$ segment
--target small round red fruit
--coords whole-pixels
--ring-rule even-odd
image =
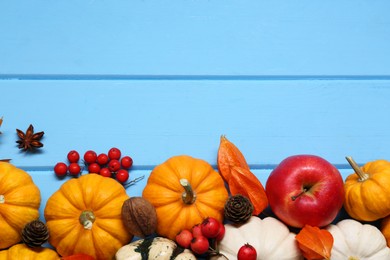
[[[191,244],[191,242],[193,238],[192,232],[186,229],[182,229],[176,236],[175,239],[178,245],[184,248],[189,248]]]
[[[224,236],[226,231],[225,232],[225,227],[223,223],[220,222],[220,225],[218,234],[215,239],[218,241],[221,241],[222,240]]]
[[[102,153],[97,156],[97,160],[96,160],[99,165],[102,166],[108,163],[109,159],[108,155],[104,153]]]
[[[121,164],[120,164],[119,160],[113,159],[109,161],[108,166],[108,167],[111,172],[115,172],[119,170],[121,168]]]
[[[99,164],[97,163],[92,163],[88,165],[88,169],[89,173],[99,173],[101,168]]]
[[[104,177],[112,177],[112,175],[111,171],[107,168],[101,168],[101,170],[99,172],[100,175]]]
[[[86,151],[83,158],[84,158],[84,161],[88,164],[90,164],[96,162],[97,156],[96,152],[92,150],[87,150],[89,151]]]
[[[203,236],[201,235],[203,235],[201,229],[201,225],[199,224],[197,224],[192,227],[192,231],[193,237]]]
[[[212,217],[207,217],[206,220],[205,218],[201,224],[201,230],[203,235],[207,238],[215,238],[217,237],[220,230],[220,222],[216,219]]]
[[[112,148],[108,151],[108,156],[110,159],[111,160],[119,160],[121,156],[121,151],[117,148],[114,147]]]
[[[79,161],[80,157],[79,153],[75,150],[71,150],[67,155],[67,158],[70,163],[77,163]]]
[[[55,165],[54,170],[55,174],[59,177],[62,177],[66,175],[68,170],[68,166],[64,163],[62,162],[60,162]]]
[[[76,176],[80,174],[81,170],[81,168],[79,164],[77,163],[70,163],[68,167],[69,173],[74,176]]]
[[[247,243],[248,244],[243,245],[239,250],[237,254],[237,259],[240,260],[256,260],[257,258],[257,253],[255,248],[251,245]]]
[[[133,164],[133,159],[129,156],[125,156],[121,158],[121,163],[122,167],[126,169],[130,169]]]
[[[201,236],[194,237],[191,241],[190,247],[192,251],[196,254],[200,255],[204,254],[208,251],[209,247],[209,242],[207,238],[205,236],[201,235]]]
[[[129,172],[128,171],[124,169],[121,169],[116,172],[116,178],[120,183],[124,183],[128,180],[129,176]]]

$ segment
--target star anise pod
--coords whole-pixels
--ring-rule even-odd
[[[43,137],[44,133],[43,131],[36,133],[34,133],[34,128],[32,124],[30,124],[25,134],[22,130],[16,129],[17,134],[20,140],[16,141],[17,144],[18,142],[18,148],[25,150],[23,151],[30,150],[34,150],[32,149],[43,147],[43,143],[40,142],[40,139]]]

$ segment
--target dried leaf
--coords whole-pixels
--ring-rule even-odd
[[[10,162],[12,160],[10,159],[0,159],[0,162]]]
[[[231,167],[231,175],[228,183],[231,195],[235,195],[240,194],[246,197],[250,200],[253,205],[254,209],[253,214],[256,215],[260,214],[268,205],[268,199],[264,188],[262,184],[256,176],[249,170],[245,168],[237,167]]]
[[[217,163],[219,172],[222,176],[226,182],[229,182],[232,167],[240,167],[249,170],[249,167],[243,155],[239,149],[231,142],[224,136],[221,136],[220,141],[220,145],[218,150]]]
[[[298,246],[302,252],[304,257],[308,260],[315,260],[330,259],[332,249],[334,240],[332,235],[329,231],[308,225],[305,225],[301,230],[296,236],[295,238],[298,243]]]
[[[3,121],[3,117],[1,117],[0,120],[0,128],[1,126]],[[0,133],[1,134],[2,134],[1,130]]]

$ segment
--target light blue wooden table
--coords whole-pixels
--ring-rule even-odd
[[[220,135],[224,134],[240,148],[256,175],[264,183],[273,167],[287,156],[304,153],[322,156],[340,169],[344,177],[352,172],[343,157],[351,154],[359,164],[381,158],[390,159],[390,2],[386,0],[370,1],[257,1],[185,1],[181,0],[159,1],[38,1],[0,1],[0,115],[5,119],[0,129],[0,158],[12,158],[12,163],[27,170],[41,189],[42,195],[41,213],[47,199],[65,180],[56,179],[53,172],[54,163],[66,160],[66,153],[74,148],[82,153],[90,149],[105,153],[110,147],[117,147],[134,158],[134,166],[130,173],[132,178],[149,174],[153,167],[174,155],[186,154],[203,159],[215,166]],[[25,154],[16,147],[16,128],[25,130],[31,122],[37,131],[45,131],[44,146],[39,153]],[[147,178],[127,189],[130,196],[140,196]]]

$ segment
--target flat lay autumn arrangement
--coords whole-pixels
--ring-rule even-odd
[[[53,166],[53,174],[65,182],[48,200],[44,206],[44,215],[40,217],[41,198],[40,191],[28,173],[12,164],[12,158],[0,158],[0,259],[119,259],[236,259],[243,260],[262,259],[305,259],[309,260],[324,259],[373,260],[390,259],[390,162],[380,159],[359,166],[350,156],[345,157],[351,168],[351,173],[344,181],[337,168],[324,158],[307,154],[289,156],[280,162],[271,172],[266,183],[262,183],[251,170],[239,148],[225,136],[221,136],[216,157],[216,167],[201,159],[186,155],[173,156],[155,167],[149,175],[132,179],[131,174],[133,163],[132,155],[122,154],[121,148],[113,147],[107,151],[70,151]],[[25,152],[44,148],[44,131],[35,132],[32,123],[25,132],[16,128],[16,146]],[[142,178],[146,178],[147,182],[140,197],[130,197],[126,192]]]

